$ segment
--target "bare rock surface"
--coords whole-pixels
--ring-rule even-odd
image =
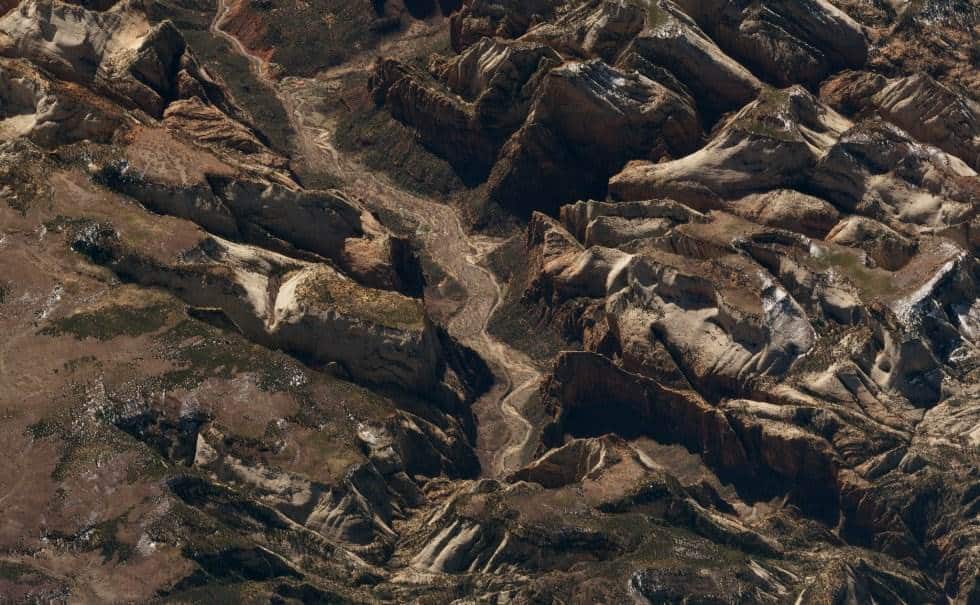
[[[920,72],[906,77],[889,80],[880,75],[866,72],[847,72],[824,84],[824,96],[835,106],[849,112],[876,112],[886,120],[904,129],[919,140],[933,145],[962,160],[975,169],[978,165],[978,143],[976,135],[980,118],[980,107],[974,99],[937,81],[927,74]]]

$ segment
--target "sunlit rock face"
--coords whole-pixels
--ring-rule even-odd
[[[0,602],[494,603],[969,604],[980,602],[980,216],[980,86],[976,58],[980,10],[970,1],[860,2],[852,0],[231,0],[218,2],[9,0],[0,4],[0,531]]]

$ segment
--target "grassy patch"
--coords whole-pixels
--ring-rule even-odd
[[[299,296],[305,300],[311,300],[334,309],[339,313],[347,316],[361,318],[380,325],[397,329],[420,329],[424,324],[424,316],[421,301],[390,291],[373,289],[362,286],[349,279],[345,279],[330,270],[324,270],[307,280],[300,288]]]
[[[847,251],[834,249],[825,252],[819,256],[811,256],[811,263],[817,270],[824,271],[834,270],[841,274],[860,291],[861,297],[866,301],[875,298],[884,298],[894,294],[896,290],[892,274],[884,270],[867,268],[857,254]]]
[[[158,388],[194,388],[206,379],[214,377],[229,380],[243,373],[255,373],[259,375],[259,384],[268,386],[268,390],[281,390],[274,387],[288,385],[291,377],[286,375],[285,369],[272,352],[252,344],[234,335],[228,335],[204,322],[188,318],[162,333],[157,340],[163,351],[163,357],[175,363],[178,368],[157,378]]]
[[[171,309],[165,303],[140,308],[125,306],[111,306],[93,311],[80,313],[54,321],[53,324],[41,330],[42,334],[51,336],[70,334],[80,340],[91,338],[106,341],[121,336],[136,336],[157,331],[165,325]]]
[[[750,111],[750,115],[741,117],[733,124],[734,128],[746,134],[759,136],[785,142],[800,142],[802,138],[797,129],[793,117],[789,114],[790,92],[772,87],[766,87],[760,92],[757,102],[759,106]]]
[[[290,420],[309,427],[322,427],[336,422],[339,404],[343,412],[361,418],[376,418],[390,409],[390,402],[368,390],[324,373],[314,372],[289,356],[252,344],[239,335],[226,333],[203,322],[188,318],[160,334],[156,344],[160,355],[175,364],[177,368],[145,381],[145,386],[153,391],[195,388],[209,378],[231,380],[243,374],[252,374],[260,390],[272,393],[288,393],[299,403],[295,417]]]
[[[641,8],[646,8],[646,27],[655,28],[662,26],[672,19],[670,14],[658,6],[657,2],[653,0],[634,0],[634,4]]]
[[[177,365],[176,369],[153,379],[154,387],[159,389],[194,388],[209,378],[232,379],[241,374],[255,374],[258,388],[268,392],[288,392],[302,399],[308,396],[310,381],[306,369],[298,362],[286,356],[253,344],[236,334],[229,334],[199,320],[187,318],[159,335],[157,343],[162,350],[162,356]]]

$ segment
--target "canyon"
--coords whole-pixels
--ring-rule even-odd
[[[836,603],[980,603],[980,7],[968,0],[310,0],[13,0],[0,4],[0,334],[0,602],[55,602],[832,604]]]

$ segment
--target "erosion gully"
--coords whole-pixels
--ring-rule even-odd
[[[266,61],[252,53],[235,37],[222,29],[229,9],[225,0],[218,0],[216,14],[210,28],[211,33],[226,40],[233,50],[246,58],[252,71],[279,99],[285,108],[297,137],[297,151],[311,168],[326,171],[340,178],[345,189],[372,209],[392,212],[416,226],[416,237],[431,259],[464,288],[466,295],[463,303],[448,322],[447,328],[451,336],[474,350],[487,362],[495,377],[494,385],[473,405],[478,427],[476,448],[485,476],[503,476],[525,464],[533,453],[534,426],[522,414],[535,394],[542,379],[541,372],[529,357],[491,335],[488,330],[490,320],[503,298],[501,285],[494,274],[486,268],[486,256],[502,243],[500,239],[471,234],[462,226],[458,210],[450,205],[413,194],[391,184],[388,179],[369,170],[334,146],[330,125],[318,117],[311,103],[323,88],[323,83],[350,73],[369,69],[376,57],[387,54],[398,55],[399,46],[411,44],[414,38],[426,33],[407,34],[314,79],[290,77],[279,80],[270,77]]]

